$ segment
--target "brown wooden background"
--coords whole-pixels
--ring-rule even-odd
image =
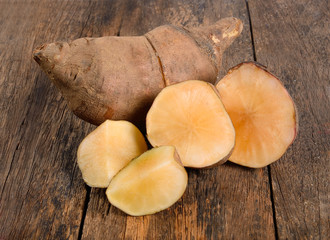
[[[152,0],[134,1],[130,0],[88,1],[79,0],[63,1],[46,0],[34,1],[0,0],[0,213],[0,239],[316,239],[330,239],[329,220],[330,101],[329,56],[330,17],[329,1],[281,0]],[[86,187],[76,163],[76,152],[80,141],[95,127],[80,120],[71,113],[59,93],[32,59],[32,50],[42,43],[91,36],[117,35],[121,36],[142,34],[157,26],[168,23],[192,26],[212,23],[221,18],[230,16],[239,17],[244,23],[244,31],[225,54],[222,75],[231,67],[245,60],[257,60],[282,80],[295,101],[299,111],[300,131],[294,144],[278,162],[262,169],[253,170],[229,163],[207,170],[189,170],[189,185],[182,199],[170,208],[154,215],[142,217],[129,217],[108,203],[103,190]]]

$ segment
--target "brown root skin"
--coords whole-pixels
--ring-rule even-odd
[[[233,151],[235,146],[234,146],[230,152],[229,154],[219,161],[211,165],[206,166],[201,168],[190,167],[188,168],[199,169],[208,169],[212,168],[217,167],[224,164],[225,163],[229,160],[229,158],[231,155]]]
[[[207,52],[217,68],[220,69],[222,61],[222,54],[224,50],[228,48],[231,44],[242,31],[244,27],[240,19],[234,18],[225,18],[219,21],[214,24],[207,27],[203,27],[201,28],[197,27],[190,30],[186,29],[193,37],[199,45],[203,48],[205,52]]]
[[[224,51],[240,33],[243,25],[240,20],[233,18],[225,18],[208,27],[195,28],[190,30],[168,25],[159,27],[151,31],[144,36],[124,37],[81,38],[68,43],[64,42],[45,44],[35,50],[32,56],[41,67],[60,91],[67,102],[70,109],[79,117],[91,123],[98,125],[107,119],[131,121],[141,129],[145,122],[145,116],[155,97],[165,86],[190,79],[201,79],[208,82],[214,83],[220,69],[222,55]]]
[[[210,165],[203,167],[192,167],[190,166],[185,168],[197,169],[201,169],[201,170],[205,169],[209,169],[212,168],[217,167],[224,164],[225,163],[229,160],[229,158],[231,155],[233,151],[235,146],[234,146],[230,152],[229,154],[219,161],[211,165]]]
[[[119,120],[123,119],[131,121],[142,127],[144,121],[136,121],[142,119],[151,104],[154,97],[163,87],[160,71],[156,57],[150,45],[144,37],[103,37],[101,38],[89,38],[77,39],[70,43],[53,43],[35,51],[35,57],[43,69],[48,75],[67,101],[70,109],[79,117],[91,123],[98,125],[108,119],[112,119]],[[119,63],[125,60],[125,64]],[[155,81],[149,81],[150,77]]]

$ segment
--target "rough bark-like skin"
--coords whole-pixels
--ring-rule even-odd
[[[186,32],[182,29],[174,27],[175,26],[165,25],[157,28],[146,34],[146,36],[155,48],[161,62],[165,82],[166,86],[172,84],[180,82],[184,80],[199,79],[210,82],[214,82],[215,77],[217,76],[218,70],[217,68],[210,59],[209,54],[201,49],[195,40]]]
[[[34,52],[34,58],[60,91],[67,101],[70,108],[77,116],[89,122],[97,125],[108,119],[122,119],[131,121],[141,127],[145,120],[146,113],[156,95],[167,85],[191,79],[198,79],[214,83],[221,65],[222,53],[242,31],[242,22],[235,18],[225,18],[211,26],[202,28],[197,28],[189,30],[169,25],[159,27],[151,31],[144,36],[132,37],[119,37],[81,38],[68,43],[62,42],[47,44],[37,48]]]
[[[116,37],[86,38],[78,39],[70,43],[54,43],[41,47],[35,55],[37,61],[46,72],[55,85],[60,89],[70,108],[78,116],[85,120],[94,124],[99,124],[108,119],[123,119],[134,120],[137,114],[147,111],[147,107],[151,104],[155,96],[163,87],[163,83],[161,71],[156,57],[152,48],[144,36],[140,37]]]

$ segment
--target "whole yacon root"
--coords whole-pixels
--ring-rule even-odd
[[[243,26],[240,20],[235,18],[225,18],[210,26],[197,28],[187,29],[169,25],[160,26],[142,36],[126,37],[118,37],[112,36],[97,38],[83,38],[68,42],[60,42],[45,44],[37,48],[33,54],[35,60],[48,75],[67,101],[70,108],[77,116],[89,122],[97,125],[108,119],[122,119],[131,121],[139,126],[145,121],[145,116],[155,97],[165,86],[191,79],[198,79],[214,83],[221,66],[222,56],[224,51],[242,31]]]

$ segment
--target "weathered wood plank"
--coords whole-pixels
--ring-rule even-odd
[[[329,38],[330,32],[329,1],[263,1],[249,0],[257,60],[266,66],[283,81],[297,104],[300,125],[300,129],[296,141],[282,159],[270,166],[276,213],[276,219],[279,239],[330,239],[329,221],[330,217],[329,187],[330,135],[330,107],[329,103],[330,97],[330,88],[329,84],[330,72],[329,62],[330,56]]]
[[[0,112],[0,157],[1,161],[0,176],[0,239],[77,239],[86,195],[85,186],[75,162],[77,148],[80,141],[93,127],[76,118],[68,109],[58,92],[32,58],[32,49],[43,43],[64,39],[72,39],[88,35],[99,36],[105,33],[115,34],[119,26],[117,22],[110,22],[100,16],[105,16],[102,4],[109,3],[96,1],[8,1],[0,2]]]
[[[274,239],[275,235],[270,197],[267,168],[255,170],[246,169],[229,163],[219,167],[205,170],[194,170],[188,169],[189,179],[189,186],[182,199],[170,208],[154,215],[142,217],[132,217],[128,216],[109,204],[105,196],[105,190],[99,189],[92,189],[84,226],[82,239],[106,239],[110,236],[115,239]],[[242,35],[230,48],[225,54],[223,65],[226,70],[242,61],[253,60],[253,55],[247,10],[245,0],[223,1],[160,1],[117,1],[110,4],[119,4],[117,15],[121,15],[122,19],[120,30],[120,35],[140,35],[160,25],[168,23],[192,26],[211,23],[223,17],[236,16],[243,20],[245,29]],[[225,74],[225,69],[221,74]]]

